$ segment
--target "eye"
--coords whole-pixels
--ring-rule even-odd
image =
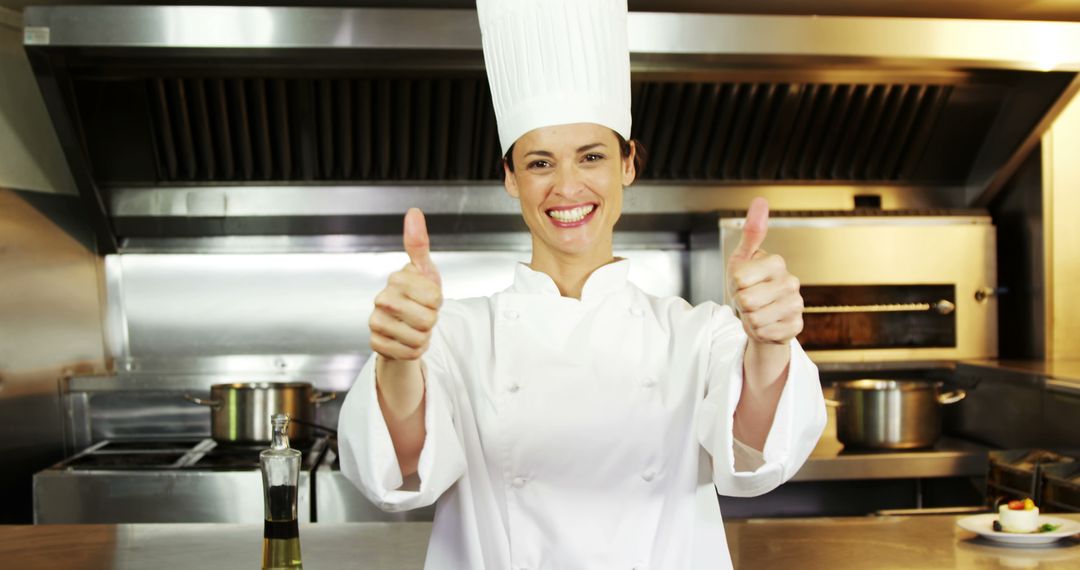
[[[584,155],[582,160],[585,162],[596,162],[604,159],[607,157],[603,154],[599,153],[588,153]]]
[[[550,167],[550,162],[542,159],[538,159],[528,163],[527,168],[531,170],[542,169]]]

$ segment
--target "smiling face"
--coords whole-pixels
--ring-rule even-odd
[[[526,133],[516,141],[512,150],[513,170],[506,166],[505,186],[508,193],[519,200],[524,220],[532,235],[534,255],[595,258],[605,263],[611,258],[613,227],[621,215],[623,188],[633,182],[635,175],[632,149],[629,157],[621,156],[619,139],[610,128],[592,123],[580,123],[539,128]]]

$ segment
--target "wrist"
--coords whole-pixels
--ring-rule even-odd
[[[786,372],[790,363],[791,353],[790,343],[774,344],[776,343],[760,342],[749,338],[744,357],[744,386],[753,390],[765,390],[779,383],[781,379],[786,378]]]
[[[770,360],[781,359],[785,361],[789,359],[791,351],[790,346],[790,342],[776,343],[759,341],[749,338],[747,344],[746,352],[747,358],[752,358]]]

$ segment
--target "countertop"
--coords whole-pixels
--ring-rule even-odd
[[[982,360],[969,360],[961,361],[960,364],[1017,372],[1046,377],[1047,379],[1074,386],[1080,386],[1080,359],[1032,360],[1017,360],[986,359]]]
[[[847,450],[837,438],[836,409],[829,406],[827,410],[827,423],[822,435],[808,459],[791,481],[817,481],[984,476],[988,468],[988,447],[960,439],[941,437],[932,448],[902,451]],[[833,389],[829,387],[824,389],[826,397],[832,397]]]
[[[741,569],[780,568],[851,570],[901,569],[1022,568],[1051,570],[1080,568],[1080,541],[1075,537],[1044,548],[1009,548],[995,545],[955,526],[956,516],[927,515],[923,516],[751,520],[727,522],[726,529],[734,566]],[[64,570],[219,568],[257,568],[260,560],[262,526],[222,524],[131,524],[127,525],[74,525],[0,526],[0,560],[5,568]],[[300,525],[303,566],[308,570],[352,568],[370,570],[419,570],[422,566],[431,523],[410,522],[404,523],[317,523]],[[1059,515],[1079,521],[1080,515]]]

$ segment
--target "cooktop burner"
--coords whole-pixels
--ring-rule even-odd
[[[222,444],[210,439],[174,439],[170,440],[107,440],[94,445],[57,465],[56,468],[72,470],[250,470],[259,468],[259,454],[268,446],[261,444]],[[302,452],[302,469],[312,469],[321,459],[327,444],[326,438],[318,438],[309,442],[293,442],[292,447]]]

